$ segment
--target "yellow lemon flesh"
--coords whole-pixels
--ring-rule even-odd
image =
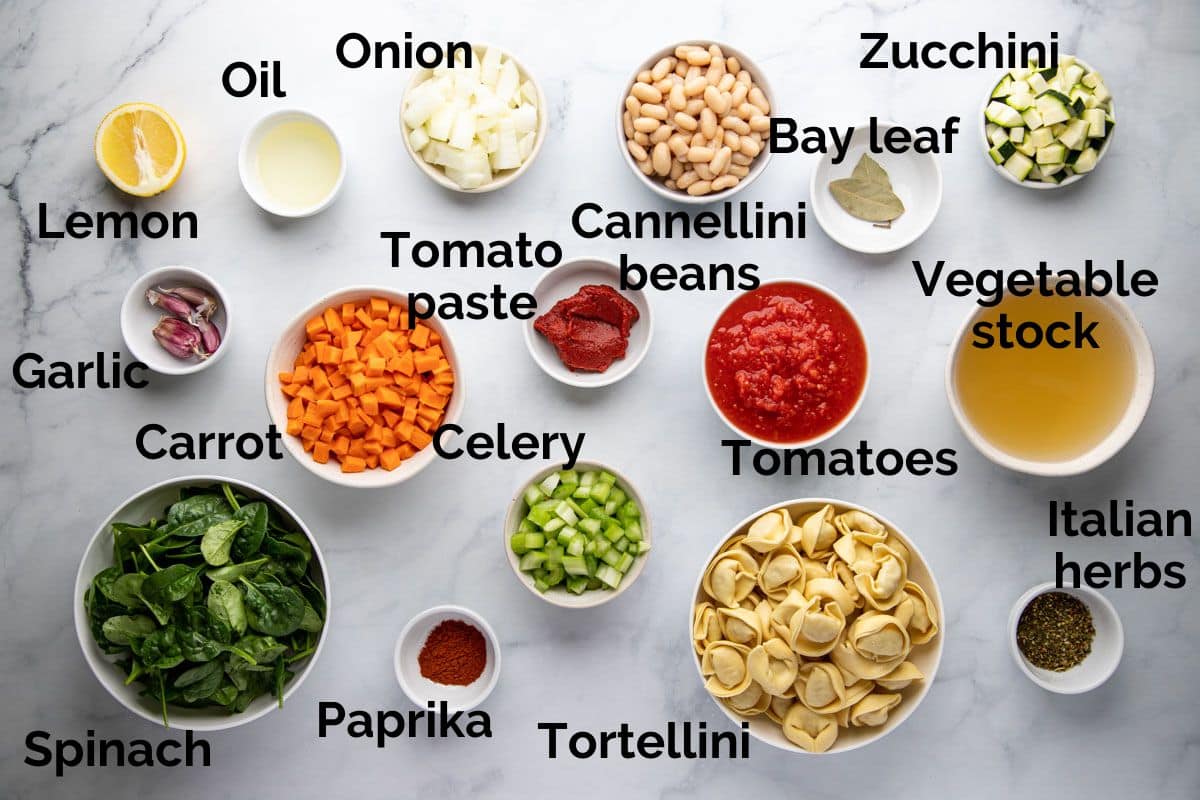
[[[178,124],[162,109],[150,103],[126,103],[110,111],[100,123],[95,136],[95,156],[99,167],[116,187],[129,194],[144,197],[153,196],[171,187],[180,176],[186,157],[186,146]]]

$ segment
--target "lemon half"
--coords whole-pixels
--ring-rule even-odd
[[[95,155],[99,168],[116,187],[129,194],[144,197],[156,195],[171,187],[181,174],[186,156],[186,147],[181,130],[173,118],[157,105],[139,102],[120,105],[105,116],[98,127],[95,138]]]

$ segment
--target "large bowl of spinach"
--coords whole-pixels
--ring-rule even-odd
[[[329,585],[320,551],[304,523],[279,499],[251,484],[213,476],[194,476],[163,481],[133,496],[115,510],[94,535],[82,559],[75,586],[75,627],[86,659],[103,686],[124,706],[145,719],[172,727],[208,731],[235,727],[265,715],[295,692],[315,664],[328,631]]]

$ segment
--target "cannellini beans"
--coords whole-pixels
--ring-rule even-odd
[[[698,197],[735,188],[749,175],[751,163],[762,152],[770,125],[770,105],[764,92],[738,58],[726,55],[718,45],[679,44],[672,53],[661,57],[647,69],[640,70],[625,96],[621,122],[628,150],[641,173],[663,182],[667,188]]]

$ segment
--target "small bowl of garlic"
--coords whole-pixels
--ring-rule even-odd
[[[463,52],[456,52],[453,64],[415,70],[400,107],[400,125],[406,150],[423,173],[442,186],[457,192],[483,193],[506,187],[526,171],[539,152],[547,131],[546,99],[536,80],[515,58],[494,45],[472,44],[471,66],[466,65]]]
[[[186,266],[166,266],[151,271],[134,281],[124,299],[120,314],[120,326],[127,349],[139,361],[155,372],[168,375],[187,375],[209,368],[223,357],[228,349],[231,316],[226,293],[214,279],[204,273]]]

